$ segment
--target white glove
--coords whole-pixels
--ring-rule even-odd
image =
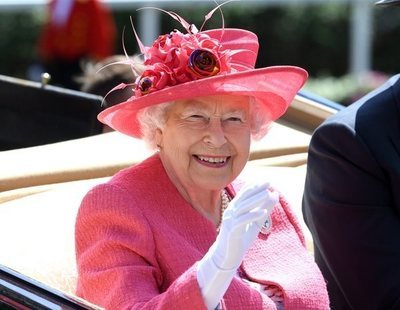
[[[224,295],[231,281],[242,261],[245,254],[256,238],[262,227],[269,216],[269,214],[278,201],[278,194],[268,190],[268,183],[245,186],[230,203],[223,216],[219,235],[214,243],[198,265],[197,273],[197,277],[199,284],[207,309],[215,309],[223,295]]]

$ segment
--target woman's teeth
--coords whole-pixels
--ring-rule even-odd
[[[227,159],[226,157],[212,157],[198,156],[198,158],[202,161],[208,162],[211,163],[225,163]]]

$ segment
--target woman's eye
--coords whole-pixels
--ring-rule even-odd
[[[189,119],[194,120],[206,120],[206,117],[202,115],[196,114],[189,116]]]
[[[242,118],[238,117],[230,117],[226,120],[233,122],[243,122]]]

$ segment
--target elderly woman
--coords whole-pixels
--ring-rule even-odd
[[[110,309],[329,309],[325,282],[311,256],[307,253],[300,227],[286,200],[266,183],[252,184],[237,178],[248,160],[251,139],[264,137],[270,122],[282,115],[307,78],[307,73],[299,67],[283,66],[254,69],[258,48],[257,36],[249,31],[237,29],[219,29],[199,32],[190,25],[186,34],[176,31],[159,37],[150,48],[141,45],[145,69],[134,84],[134,95],[127,101],[104,110],[99,116],[100,120],[114,129],[131,136],[143,139],[156,150],[154,155],[137,165],[121,171],[105,184],[99,185],[89,192],[83,200],[76,222],[76,244],[78,271],[78,295],[94,303]]]

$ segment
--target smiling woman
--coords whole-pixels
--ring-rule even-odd
[[[248,97],[225,95],[202,97],[190,100],[180,101],[171,105],[166,116],[165,126],[156,129],[155,138],[156,144],[160,150],[159,155],[168,176],[186,200],[190,201],[194,208],[198,207],[200,212],[210,208],[209,218],[216,223],[220,220],[218,210],[213,206],[209,204],[209,198],[205,195],[206,200],[201,207],[196,205],[201,203],[199,198],[194,197],[190,198],[189,191],[194,188],[218,191],[234,180],[244,167],[249,157],[251,127],[249,113],[249,101]],[[196,204],[192,199],[198,200]]]
[[[144,140],[155,152],[137,165],[121,170],[108,181],[93,188],[84,197],[77,215],[75,235],[78,278],[77,291],[79,296],[108,309],[136,308],[193,309],[229,308],[234,309],[329,309],[329,303],[324,279],[307,250],[301,228],[287,200],[264,179],[257,181],[239,177],[249,158],[252,138],[261,138],[266,134],[269,124],[283,114],[307,78],[306,70],[291,66],[280,66],[254,69],[258,48],[257,35],[246,30],[225,28],[206,31],[200,31],[175,14],[169,13],[181,22],[187,33],[176,31],[161,36],[148,48],[138,42],[145,57],[130,99],[99,113],[99,119],[112,128],[130,136]],[[129,63],[135,69],[139,64]]]

